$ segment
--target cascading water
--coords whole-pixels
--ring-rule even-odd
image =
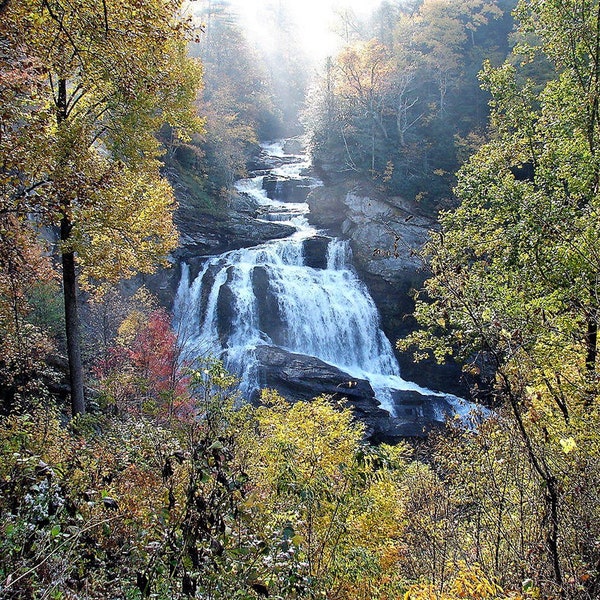
[[[263,176],[238,181],[236,189],[253,197],[263,211],[266,220],[281,221],[294,225],[296,230],[290,237],[249,248],[231,251],[208,259],[192,282],[189,268],[184,264],[175,306],[175,322],[186,352],[193,356],[208,354],[221,358],[229,370],[240,377],[242,390],[248,396],[259,387],[257,362],[253,350],[260,345],[277,346],[288,351],[318,358],[357,378],[368,379],[382,407],[394,415],[393,390],[408,390],[431,396],[453,397],[435,393],[403,380],[390,343],[381,330],[376,307],[365,286],[358,278],[351,266],[351,254],[347,242],[331,238],[328,244],[325,268],[313,268],[305,263],[304,242],[318,234],[307,222],[308,205],[304,203],[286,203],[269,199],[262,188]],[[300,179],[300,173],[308,166],[300,157],[272,171],[274,175],[287,179]],[[273,156],[284,157],[280,144],[272,144],[262,147]]]

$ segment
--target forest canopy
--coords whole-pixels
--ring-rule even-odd
[[[2,3],[2,102],[3,110],[1,148],[3,243],[2,259],[6,261],[5,296],[11,306],[5,321],[9,336],[3,336],[4,354],[13,365],[24,362],[18,351],[23,346],[21,325],[26,277],[37,277],[28,258],[39,239],[35,228],[54,227],[59,233],[58,251],[61,257],[72,410],[74,414],[85,412],[77,290],[77,278],[115,281],[139,271],[151,271],[178,242],[172,219],[174,200],[170,187],[160,174],[160,146],[155,134],[165,122],[185,135],[201,126],[192,107],[202,75],[199,66],[187,57],[186,46],[190,27],[178,17],[179,2],[146,2],[142,10],[136,2],[79,2],[75,5],[44,0],[21,2],[9,1]]]

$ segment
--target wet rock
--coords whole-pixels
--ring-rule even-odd
[[[255,198],[254,198],[248,194],[235,192],[230,195],[228,203],[229,209],[235,213],[245,213],[251,217],[255,217],[259,208],[259,206]]]
[[[339,369],[316,358],[290,352],[274,346],[258,346],[255,351],[255,356],[259,364],[260,387],[274,389],[290,402],[309,401],[320,395],[329,395],[351,408],[356,418],[366,426],[365,436],[371,441],[392,443],[407,437],[423,437],[431,428],[442,424],[434,418],[439,411],[437,404],[440,399],[432,396],[424,396],[414,392],[395,392],[394,402],[400,407],[398,418],[391,417],[388,411],[382,409],[369,382],[365,380],[355,378]]]
[[[308,216],[310,224],[320,229],[324,229],[335,235],[342,235],[341,226],[344,220],[347,209],[342,201],[348,191],[345,186],[327,186],[314,188],[307,197],[307,202],[311,211]]]
[[[312,188],[307,180],[301,179],[287,179],[272,175],[268,175],[263,178],[263,188],[266,192],[269,198],[275,200],[288,203],[301,203],[306,202],[307,197]]]
[[[219,254],[229,250],[255,246],[270,240],[285,238],[292,234],[295,230],[292,226],[275,222],[267,222],[254,219],[242,214],[232,212],[220,218],[205,214],[199,214],[188,211],[182,211],[176,215],[175,220],[180,233],[180,244],[174,255],[177,260],[186,260],[192,257]]]
[[[330,238],[323,236],[315,236],[315,237],[304,240],[303,245],[304,262],[306,266],[318,269],[325,269],[327,266],[327,259],[328,247],[331,240]]]
[[[281,166],[282,162],[280,158],[268,155],[262,148],[261,150],[248,160],[246,165],[249,172],[255,175],[259,174],[261,171],[268,172],[274,168]]]
[[[313,357],[294,353],[272,346],[258,346],[255,351],[255,356],[260,365],[259,372],[261,387],[273,388],[280,392],[288,401],[310,400],[322,394],[332,395],[337,398],[347,397],[353,401],[362,402],[369,400],[377,408],[373,390],[368,381],[354,378],[350,375],[333,366]]]
[[[219,336],[223,343],[227,340],[231,333],[232,328],[237,316],[235,302],[235,295],[233,294],[230,286],[232,277],[232,268],[227,269],[227,278],[225,283],[220,287],[217,299],[217,313],[219,317],[217,324],[217,328]]]
[[[269,278],[267,269],[262,266],[258,266],[253,269],[252,280],[253,290],[259,310],[259,324],[260,330],[266,334],[276,344],[280,344],[284,343],[284,328],[281,319],[278,301],[269,284]]]

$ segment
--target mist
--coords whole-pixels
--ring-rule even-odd
[[[309,63],[320,63],[328,56],[335,54],[344,43],[341,24],[343,14],[352,12],[359,19],[366,17],[380,4],[379,0],[270,0],[231,0],[231,4],[239,16],[241,25],[251,42],[262,52],[268,54],[276,49],[275,38],[283,33],[292,36],[295,43]]]

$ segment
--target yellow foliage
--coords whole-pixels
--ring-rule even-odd
[[[453,583],[452,592],[457,598],[468,598],[473,600],[497,598],[504,594],[502,589],[488,579],[482,570],[478,565],[468,566],[463,564]]]
[[[156,309],[157,305],[155,297],[142,285],[136,292],[132,298],[132,303],[133,307],[119,325],[117,333],[117,342],[122,346],[126,347],[130,345],[135,337],[147,323],[149,314]]]
[[[385,561],[387,567],[398,561],[398,554],[395,543],[390,546],[394,538],[399,539],[404,521],[406,517],[405,512],[402,492],[398,483],[386,478],[372,482],[363,494],[363,504],[360,509],[351,519],[351,527],[354,543],[372,550],[382,549],[381,561]]]
[[[259,409],[256,414],[263,440],[260,452],[264,471],[267,479],[273,481],[281,476],[281,468],[288,464],[294,471],[295,485],[314,485],[316,476],[324,478],[328,486],[343,481],[343,469],[352,459],[362,436],[362,427],[354,423],[350,410],[336,411],[325,398],[319,398],[311,402],[299,402],[291,406],[284,400],[268,394],[270,405]]]
[[[506,600],[510,598],[518,599],[514,596],[506,596],[502,588],[491,581],[478,565],[467,565],[461,562],[459,570],[452,583],[448,592],[440,591],[433,584],[421,583],[412,585],[404,595],[404,600],[456,600],[460,599],[473,600]]]

